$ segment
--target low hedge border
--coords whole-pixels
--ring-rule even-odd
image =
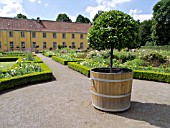
[[[163,82],[170,83],[170,74],[168,73],[162,73],[150,71],[145,71],[137,70],[132,71],[135,72],[133,74],[133,78],[137,79],[150,80],[154,81]]]
[[[10,78],[6,78],[0,79],[0,91],[1,91],[15,87],[21,86],[24,85],[36,83],[41,82],[48,81],[52,80],[53,74],[52,76],[52,72],[49,68],[45,63],[40,63],[39,65],[41,66],[42,70],[42,72],[35,72],[30,74],[26,74],[21,76],[12,77]]]
[[[73,62],[82,61],[80,60],[70,60],[72,61],[66,60],[64,59],[56,56],[52,56],[52,59],[64,65],[68,65],[69,62]]]
[[[0,62],[9,62],[18,60],[19,57],[0,57]]]
[[[52,58],[50,57],[54,56],[55,56],[55,55],[44,53],[43,54],[44,56]]]
[[[159,82],[163,82],[170,83],[170,74],[166,73],[162,73],[150,71],[134,70],[133,71],[133,78],[135,79],[150,80]],[[89,77],[90,77],[90,68],[86,67],[87,66],[83,66],[74,62],[69,62],[68,65],[68,67],[81,73]]]
[[[88,77],[90,77],[90,68],[86,67],[87,66],[83,66],[79,64],[78,64],[75,62],[69,62],[68,65],[68,67],[81,73],[82,74],[83,74]]]

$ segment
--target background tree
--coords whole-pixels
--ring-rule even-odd
[[[71,22],[73,21],[66,15],[68,14],[63,13],[65,14],[59,14],[56,19],[56,21]]]
[[[144,45],[148,42],[151,42],[152,40],[151,36],[152,34],[152,29],[151,31],[152,25],[152,20],[144,20],[144,21],[140,23],[140,46],[146,46]]]
[[[24,15],[20,13],[18,14],[16,14],[18,15],[13,18],[27,19],[28,18]]]
[[[90,23],[90,20],[86,17],[83,16],[79,14],[76,19],[76,22],[85,23]]]
[[[114,10],[111,11],[102,13],[93,23],[92,27],[90,29],[88,34],[88,38],[89,46],[95,49],[102,47],[107,49],[109,48],[111,49],[110,56],[110,72],[112,72],[112,68],[113,50],[114,48],[119,49],[119,50],[126,47],[131,46],[129,47],[138,46],[139,40],[139,27],[137,21],[134,20],[131,16],[120,11]]]
[[[165,45],[170,44],[170,0],[162,0],[158,2],[153,8],[153,21],[152,32],[153,30],[152,36],[157,46],[158,45]]]
[[[98,11],[98,13],[94,16],[93,21],[94,22],[96,18],[100,16],[104,11]]]

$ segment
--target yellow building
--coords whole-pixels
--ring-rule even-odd
[[[44,20],[40,20],[40,18],[37,18],[37,20],[27,19],[20,19],[12,18],[0,17],[0,50],[6,51],[14,49],[19,49],[21,50],[23,48],[29,50],[34,50],[36,45],[39,45],[39,50],[48,49],[52,48],[56,49],[58,45],[65,46],[72,48],[79,49],[88,49],[87,36],[88,31],[91,26],[91,24],[80,23],[60,22]]]

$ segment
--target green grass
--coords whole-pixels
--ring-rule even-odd
[[[0,70],[7,70],[11,68],[16,62],[0,62]]]

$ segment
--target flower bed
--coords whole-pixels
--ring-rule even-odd
[[[44,81],[48,81],[52,79],[52,72],[48,67],[40,58],[29,53],[27,53],[31,55],[27,55],[20,57],[18,57],[18,59],[14,65],[9,69],[11,70],[5,71],[0,71],[0,91],[11,88],[18,86],[22,86],[22,85],[35,83]]]

